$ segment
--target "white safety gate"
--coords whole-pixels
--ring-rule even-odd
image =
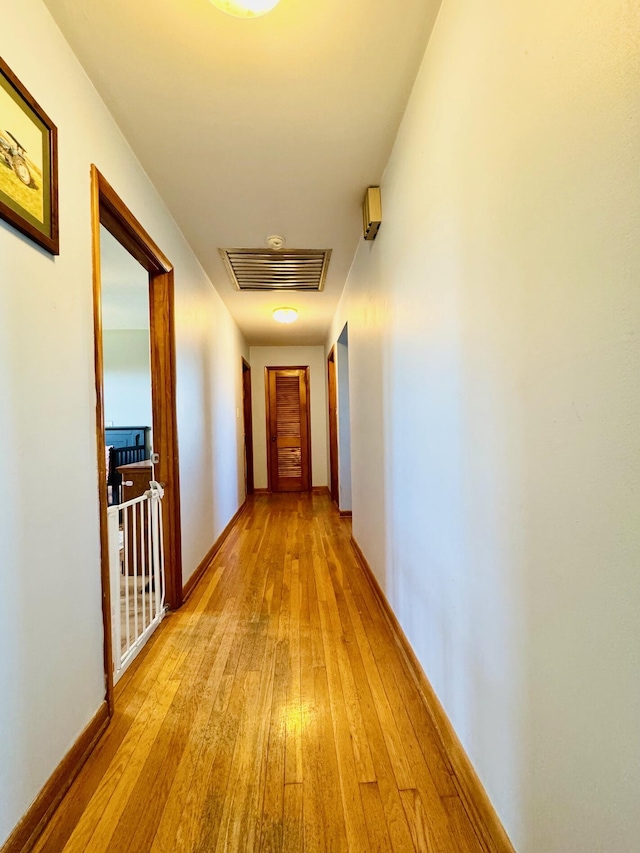
[[[164,492],[159,483],[151,481],[149,490],[139,497],[108,508],[108,536],[112,615],[112,632],[114,667],[114,683],[116,683],[163,618],[165,611],[165,574],[161,502]]]

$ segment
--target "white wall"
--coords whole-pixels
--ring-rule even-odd
[[[254,479],[256,488],[268,488],[266,442],[265,367],[309,366],[310,384],[310,400],[312,459],[312,485],[316,487],[327,486],[327,423],[326,364],[323,346],[301,347],[284,346],[280,347],[250,347],[250,358],[252,385],[252,412],[254,455]]]
[[[105,421],[106,425],[120,426],[135,425],[152,426],[152,411],[149,332],[145,330],[135,330],[103,330],[104,383],[104,401]]]
[[[182,501],[184,575],[188,577],[243,500],[242,429],[235,410],[241,405],[240,354],[249,355],[240,334],[167,211],[40,0],[3,3],[0,54],[58,126],[59,135],[61,255],[55,259],[0,222],[0,510],[0,846],[101,703],[104,695],[103,677],[93,353],[90,214],[90,163],[95,162],[176,268],[177,381]]]
[[[377,242],[360,246],[328,343],[349,323],[354,531],[520,853],[631,853],[640,839],[640,487],[640,22],[637,5],[621,0],[587,4],[573,0],[526,4],[495,0],[480,4],[445,0],[382,184],[383,222]]]

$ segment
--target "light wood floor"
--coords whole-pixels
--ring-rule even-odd
[[[457,794],[456,782],[428,715],[349,543],[350,530],[325,496],[258,496],[238,523],[186,606],[166,619],[116,690],[116,714],[110,727],[53,818],[36,849],[50,853],[214,851],[427,851],[437,853],[473,853],[484,850]]]

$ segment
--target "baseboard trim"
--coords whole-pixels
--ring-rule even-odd
[[[316,487],[312,487],[311,492],[313,494],[319,494],[326,495],[330,496],[330,492],[328,486],[318,486]],[[267,488],[254,488],[254,495],[281,494],[285,493],[273,493]],[[296,492],[290,492],[289,494],[299,494]]]
[[[92,719],[57,767],[38,795],[36,799],[0,849],[0,853],[30,853],[51,817],[78,774],[98,741],[109,724],[108,702],[104,701]]]
[[[183,603],[186,602],[195,589],[229,535],[233,527],[245,511],[247,507],[247,499],[239,508],[205,556],[201,561],[192,575],[183,586]]]
[[[352,510],[339,510],[339,514],[341,518],[352,518]]]
[[[440,737],[444,751],[451,765],[461,801],[479,838],[491,853],[517,853],[514,848],[485,790],[448,717],[413,650],[378,581],[356,539],[352,535],[351,543],[366,578],[380,604],[386,620],[403,655],[408,669],[421,695],[426,708]]]

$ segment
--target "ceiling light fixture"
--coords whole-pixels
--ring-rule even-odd
[[[296,309],[288,307],[282,307],[274,310],[273,312],[273,316],[276,321],[281,323],[288,324],[296,321],[298,317],[298,312]]]
[[[226,13],[235,17],[244,18],[252,18],[261,16],[271,11],[281,0],[210,0],[217,8]]]

